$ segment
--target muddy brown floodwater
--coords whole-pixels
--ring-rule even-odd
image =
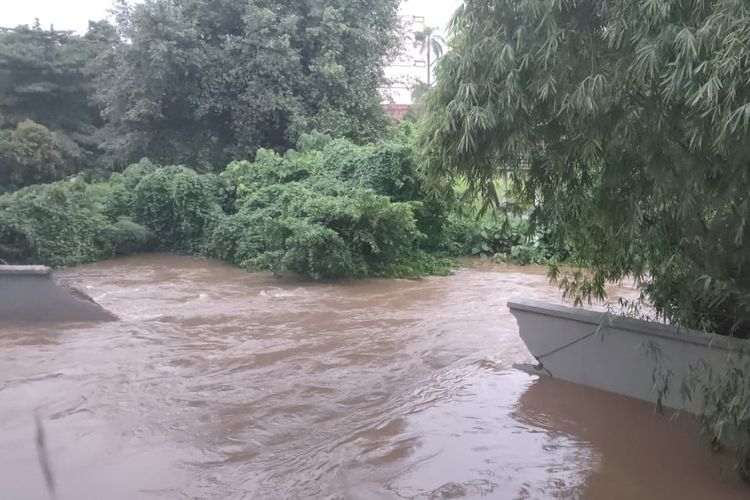
[[[170,255],[148,255],[88,265],[61,273],[122,319],[110,324],[45,327],[0,326],[0,499],[48,499],[36,449],[34,411],[38,412],[45,429],[49,460],[59,500],[164,498],[237,499],[430,499],[463,498],[518,499],[749,499],[750,490],[738,483],[727,461],[713,453],[696,432],[696,422],[684,415],[672,420],[655,416],[647,404],[551,379],[539,379],[513,369],[511,364],[529,360],[505,301],[512,295],[559,302],[559,291],[546,282],[543,270],[484,265],[458,271],[454,276],[416,280],[373,280],[339,284],[314,284],[244,272],[218,263]]]

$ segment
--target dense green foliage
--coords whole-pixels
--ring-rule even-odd
[[[162,167],[146,173],[137,182],[132,192],[132,198],[126,204],[130,209],[129,215],[152,231],[159,249],[201,254],[207,237],[220,216],[220,209],[212,194],[210,180],[184,167]],[[116,180],[114,185],[119,187]]]
[[[0,192],[4,189],[10,190],[34,183],[48,182],[62,178],[70,171],[70,155],[58,135],[45,127],[29,120],[18,123],[14,130],[0,130],[0,183]]]
[[[517,166],[519,194],[536,207],[531,220],[553,229],[552,238],[570,243],[579,261],[590,269],[583,280],[568,280],[568,291],[582,298],[603,295],[605,284],[632,274],[647,299],[664,319],[674,323],[745,337],[750,333],[750,243],[743,233],[750,214],[748,164],[750,91],[745,76],[750,69],[750,8],[741,0],[705,2],[691,0],[631,1],[588,0],[575,2],[488,0],[468,2],[455,20],[454,49],[441,60],[438,86],[428,97],[430,114],[425,135],[432,173],[439,175],[463,174],[491,201],[498,167]]]
[[[14,30],[0,33],[0,128],[15,128],[18,123],[28,119],[41,124],[57,134],[59,140],[65,147],[67,169],[77,169],[92,166],[98,154],[98,131],[102,125],[98,108],[90,101],[93,94],[93,77],[101,54],[109,50],[117,39],[114,28],[106,22],[90,23],[88,32],[81,37],[65,31],[43,30],[38,24],[32,27],[22,26]],[[5,164],[4,159],[0,158],[0,178]]]
[[[419,229],[422,192],[420,176],[415,166],[413,150],[408,144],[392,142],[359,147],[343,139],[332,140],[321,137],[304,136],[299,151],[289,151],[283,156],[268,150],[260,150],[255,162],[232,162],[219,177],[229,198],[222,201],[224,206],[232,207],[232,211],[218,226],[212,237],[211,254],[244,267],[292,271],[321,279],[374,276],[414,276],[447,270],[447,262],[425,253],[427,237]]]
[[[452,49],[438,64],[438,85],[428,96],[424,142],[432,175],[442,177],[465,176],[488,203],[497,203],[494,181],[502,168],[515,168],[516,193],[522,202],[535,205],[530,222],[548,227],[551,239],[569,244],[574,258],[586,271],[566,275],[552,269],[565,291],[580,300],[604,296],[605,284],[633,276],[642,292],[642,300],[653,306],[660,318],[672,323],[745,338],[750,337],[750,240],[744,236],[750,215],[750,85],[750,6],[745,0],[574,0],[476,0],[468,2],[455,18]],[[741,424],[737,430],[749,437],[747,380],[732,372],[718,386],[709,388],[711,410],[706,413],[713,435],[723,425]],[[750,458],[750,445],[740,451]]]
[[[206,165],[224,164],[231,159],[249,157],[260,147],[285,150],[293,146],[301,133],[313,129],[363,142],[380,136],[386,124],[377,93],[386,59],[396,47],[397,0],[337,0],[318,2],[263,0],[150,0],[134,5],[121,4],[117,10],[117,30],[129,43],[119,44],[110,55],[111,63],[98,78],[96,96],[108,121],[103,146],[116,164],[146,156],[156,161]]]
[[[362,146],[320,134],[302,135],[297,149],[281,154],[265,149],[258,150],[255,161],[233,161],[220,174],[201,174],[183,166],[158,166],[145,159],[102,182],[87,182],[80,178],[25,188],[0,198],[0,258],[13,262],[73,265],[114,255],[147,250],[163,250],[213,257],[253,270],[291,271],[317,279],[381,276],[416,276],[447,272],[452,266],[450,257],[462,255],[493,256],[521,264],[542,263],[561,258],[559,252],[553,252],[540,234],[529,239],[527,223],[475,218],[471,205],[461,208],[428,196],[411,137],[413,128],[407,122],[390,133],[391,140]]]
[[[113,192],[108,184],[88,184],[82,181],[75,180],[48,184],[31,186],[7,195],[0,196],[0,254],[4,260],[13,263],[43,263],[55,266],[72,265],[144,249],[150,237],[148,231],[125,216],[108,217],[106,208]]]
[[[123,253],[154,249],[215,257],[247,268],[295,272],[318,279],[376,276],[413,276],[447,272],[451,264],[419,228],[434,223],[439,233],[446,215],[441,205],[435,203],[430,210],[423,193],[422,178],[416,167],[411,145],[393,141],[359,147],[348,141],[320,136],[303,136],[299,151],[291,150],[284,155],[260,149],[255,162],[240,161],[231,163],[221,174],[201,174],[181,166],[159,167],[145,160],[111,176],[108,181],[91,183],[78,179],[28,187],[0,198],[0,257],[11,262],[30,262],[54,265],[73,265]]]
[[[521,265],[537,264],[542,265],[563,262],[570,256],[567,248],[557,246],[549,240],[548,231],[532,230],[527,221],[522,219],[512,219],[489,216],[478,218],[455,212],[449,215],[444,238],[448,245],[447,249],[452,255],[481,256],[491,256],[498,260]]]
[[[0,31],[0,132],[7,135],[27,118],[50,129],[64,147],[66,170],[74,172],[91,169],[119,169],[145,156],[164,164],[188,164],[200,167],[223,165],[233,158],[251,158],[259,147],[283,151],[293,146],[301,134],[313,130],[363,143],[382,137],[387,124],[377,89],[383,82],[383,67],[398,45],[397,14],[398,0],[335,0],[320,2],[261,0],[148,0],[141,2],[116,1],[116,26],[105,22],[91,23],[85,35],[26,26]],[[0,178],[6,169],[14,168],[0,158]],[[17,188],[19,183],[0,187]]]

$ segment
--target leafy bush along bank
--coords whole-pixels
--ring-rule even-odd
[[[50,184],[35,185],[0,197],[0,257],[10,262],[67,266],[145,250],[163,250],[218,258],[251,270],[291,271],[317,279],[381,276],[416,276],[448,272],[452,264],[448,256],[505,254],[521,263],[544,263],[554,255],[537,240],[526,242],[523,223],[502,224],[450,211],[447,203],[428,198],[409,142],[393,141],[360,147],[346,140],[317,135],[303,136],[298,148],[283,155],[260,149],[254,162],[234,161],[220,174],[202,174],[181,166],[157,166],[145,160],[111,176],[107,182],[87,182],[77,178]]]

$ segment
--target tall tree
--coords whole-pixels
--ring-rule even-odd
[[[427,82],[428,89],[432,84],[432,65],[443,55],[445,43],[444,38],[438,32],[438,28],[424,25],[422,29],[414,33],[415,42],[415,46],[419,48],[421,54],[426,54],[427,76]]]
[[[7,29],[0,33],[0,112],[7,126],[13,127],[23,120],[30,119],[56,131],[69,151],[68,160],[90,165],[96,154],[96,131],[102,125],[99,110],[92,103],[94,64],[100,54],[107,51],[117,40],[114,28],[106,22],[90,23],[88,32],[82,37],[67,31],[44,30],[37,23],[33,27],[23,26],[13,29]]]
[[[143,156],[170,162],[220,165],[233,157],[247,157],[260,147],[287,149],[302,131],[312,129],[365,142],[378,136],[386,123],[377,89],[383,77],[383,67],[397,46],[397,0],[281,0],[147,0],[134,6],[121,1],[117,9],[117,28],[128,43],[119,46],[113,55],[113,64],[99,79],[97,97],[108,121],[106,148],[117,164]]]
[[[492,181],[506,165],[516,166],[520,197],[535,205],[532,219],[549,227],[557,239],[569,242],[585,271],[559,276],[565,291],[581,299],[604,296],[605,284],[632,275],[648,301],[662,318],[674,323],[745,337],[750,336],[750,239],[745,235],[750,217],[750,89],[750,8],[745,0],[581,0],[563,3],[556,0],[472,0],[455,16],[452,49],[438,65],[439,84],[427,97],[429,114],[424,137],[431,172],[437,176],[467,175],[471,185],[491,202],[497,199]]]
[[[6,190],[13,190],[31,184],[58,180],[65,175],[71,173],[71,166],[68,162],[65,149],[58,136],[45,127],[30,120],[24,120],[12,131],[0,131],[0,193]]]

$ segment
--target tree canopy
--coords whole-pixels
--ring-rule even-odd
[[[427,96],[428,117],[423,141],[433,176],[466,176],[472,188],[482,193],[488,202],[497,201],[492,180],[508,165],[514,169],[520,198],[535,205],[532,221],[547,226],[556,239],[568,241],[579,263],[588,269],[556,275],[566,292],[580,299],[603,296],[605,284],[633,276],[647,300],[662,318],[678,324],[747,337],[750,332],[750,240],[745,236],[750,210],[750,6],[743,0],[468,0],[453,20],[451,48],[437,67],[438,86]]]
[[[46,127],[30,120],[23,120],[13,131],[0,131],[0,188],[0,193],[4,189],[12,189],[34,183],[48,182],[62,178],[71,168],[68,156],[62,142],[57,135]]]
[[[110,49],[117,39],[113,26],[106,22],[90,23],[87,34],[79,36],[67,31],[41,29],[38,23],[31,27],[23,26],[0,33],[0,127],[5,126],[12,128],[24,120],[33,120],[58,133],[68,152],[66,159],[73,166],[81,167],[92,163],[97,154],[98,142],[97,131],[102,125],[99,111],[92,101],[94,64],[99,55]]]
[[[377,90],[382,80],[384,63],[397,47],[397,0],[278,1],[274,0],[147,0],[134,6],[121,1],[117,9],[117,27],[126,43],[118,45],[107,68],[98,79],[96,99],[103,108],[108,128],[104,145],[116,163],[147,156],[161,161],[224,164],[232,158],[248,157],[261,147],[283,150],[292,146],[301,132],[313,129],[363,142],[378,137],[386,124]]]
[[[145,156],[164,163],[186,163],[194,166],[218,168],[233,159],[252,157],[260,147],[283,151],[293,146],[300,134],[313,130],[363,143],[379,138],[387,126],[378,89],[383,83],[383,67],[398,48],[398,0],[146,0],[142,2],[119,0],[114,7],[115,23],[93,22],[85,35],[27,25],[0,31],[0,141],[7,140],[20,121],[31,120],[49,129],[65,149],[65,161],[72,171],[95,167],[120,168]]]

